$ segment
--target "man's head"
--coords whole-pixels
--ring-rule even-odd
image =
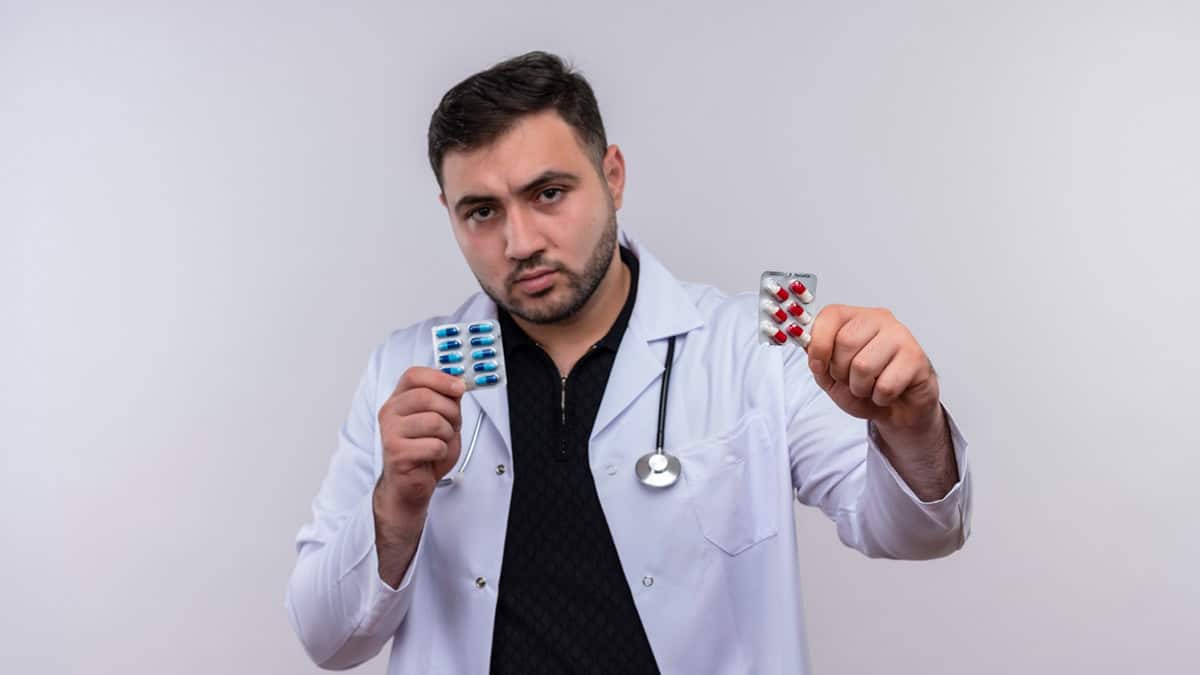
[[[616,210],[620,208],[624,184],[624,160],[617,146],[607,146],[600,114],[590,86],[580,75],[568,69],[558,57],[533,51],[465,79],[446,94],[432,116],[429,131],[429,157],[461,251],[484,291],[500,306],[531,323],[553,323],[568,319],[587,303],[616,258]]]

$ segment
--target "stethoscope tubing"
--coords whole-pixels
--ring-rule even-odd
[[[435,487],[445,487],[461,481],[475,449],[484,415],[481,409],[476,420],[468,447],[458,471],[448,475],[438,480]]]
[[[676,336],[671,336],[668,341],[667,352],[664,365],[663,379],[660,394],[656,432],[655,451],[639,460],[639,469],[643,463],[647,464],[646,471],[657,475],[669,470],[674,474],[669,479],[665,475],[659,480],[653,480],[639,470],[639,479],[647,486],[661,488],[673,485],[678,475],[679,463],[677,459],[664,453],[665,423],[671,373],[676,340]],[[475,449],[484,415],[482,409],[477,417],[469,445],[458,470],[438,480],[435,487],[446,487],[462,481]],[[647,461],[655,456],[659,456],[654,461]],[[663,468],[653,468],[659,465]]]

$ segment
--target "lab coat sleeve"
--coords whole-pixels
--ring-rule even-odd
[[[950,413],[946,412],[959,473],[958,481],[943,498],[928,502],[920,500],[881,452],[873,424],[847,415],[819,388],[807,366],[807,354],[797,348],[784,356],[785,382],[792,383],[784,393],[788,449],[793,483],[798,501],[818,507],[835,522],[840,540],[870,557],[916,560],[945,556],[961,548],[969,535],[971,510],[971,480],[966,454],[967,443]]]
[[[378,404],[376,400],[382,346],[373,353],[355,395],[326,476],[313,503],[313,520],[301,528],[296,538],[297,558],[287,589],[285,603],[290,622],[311,659],[325,669],[347,669],[374,657],[396,632],[411,605],[414,577],[417,571],[424,538],[397,589],[393,589],[379,576],[372,494],[380,471],[376,448]]]

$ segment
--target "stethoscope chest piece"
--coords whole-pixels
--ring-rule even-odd
[[[681,471],[680,462],[676,457],[657,451],[640,457],[636,465],[636,472],[639,479],[645,486],[660,488],[668,487],[676,483]]]

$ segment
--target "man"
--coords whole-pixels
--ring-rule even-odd
[[[470,77],[445,94],[428,129],[430,158],[458,245],[482,289],[455,312],[394,332],[368,363],[326,479],[314,503],[314,521],[302,528],[286,603],[293,626],[311,657],[325,668],[347,668],[371,658],[391,639],[391,673],[794,673],[807,671],[792,500],[818,506],[837,523],[840,539],[869,556],[918,559],[947,555],[967,538],[970,501],[963,440],[939,401],[938,381],[919,343],[887,310],[829,305],[817,315],[808,352],[792,345],[774,349],[757,344],[757,294],[727,296],[708,286],[681,283],[615,222],[625,183],[625,160],[617,145],[608,145],[592,90],[556,57],[535,51]],[[508,380],[504,388],[465,390],[459,379],[431,368],[430,329],[439,323],[494,320],[503,338]],[[666,451],[680,460],[682,476],[671,488],[640,483],[634,465],[652,446],[667,353],[673,365],[664,425]],[[479,430],[471,461],[463,466],[463,428]],[[452,470],[459,479],[438,487]]]

